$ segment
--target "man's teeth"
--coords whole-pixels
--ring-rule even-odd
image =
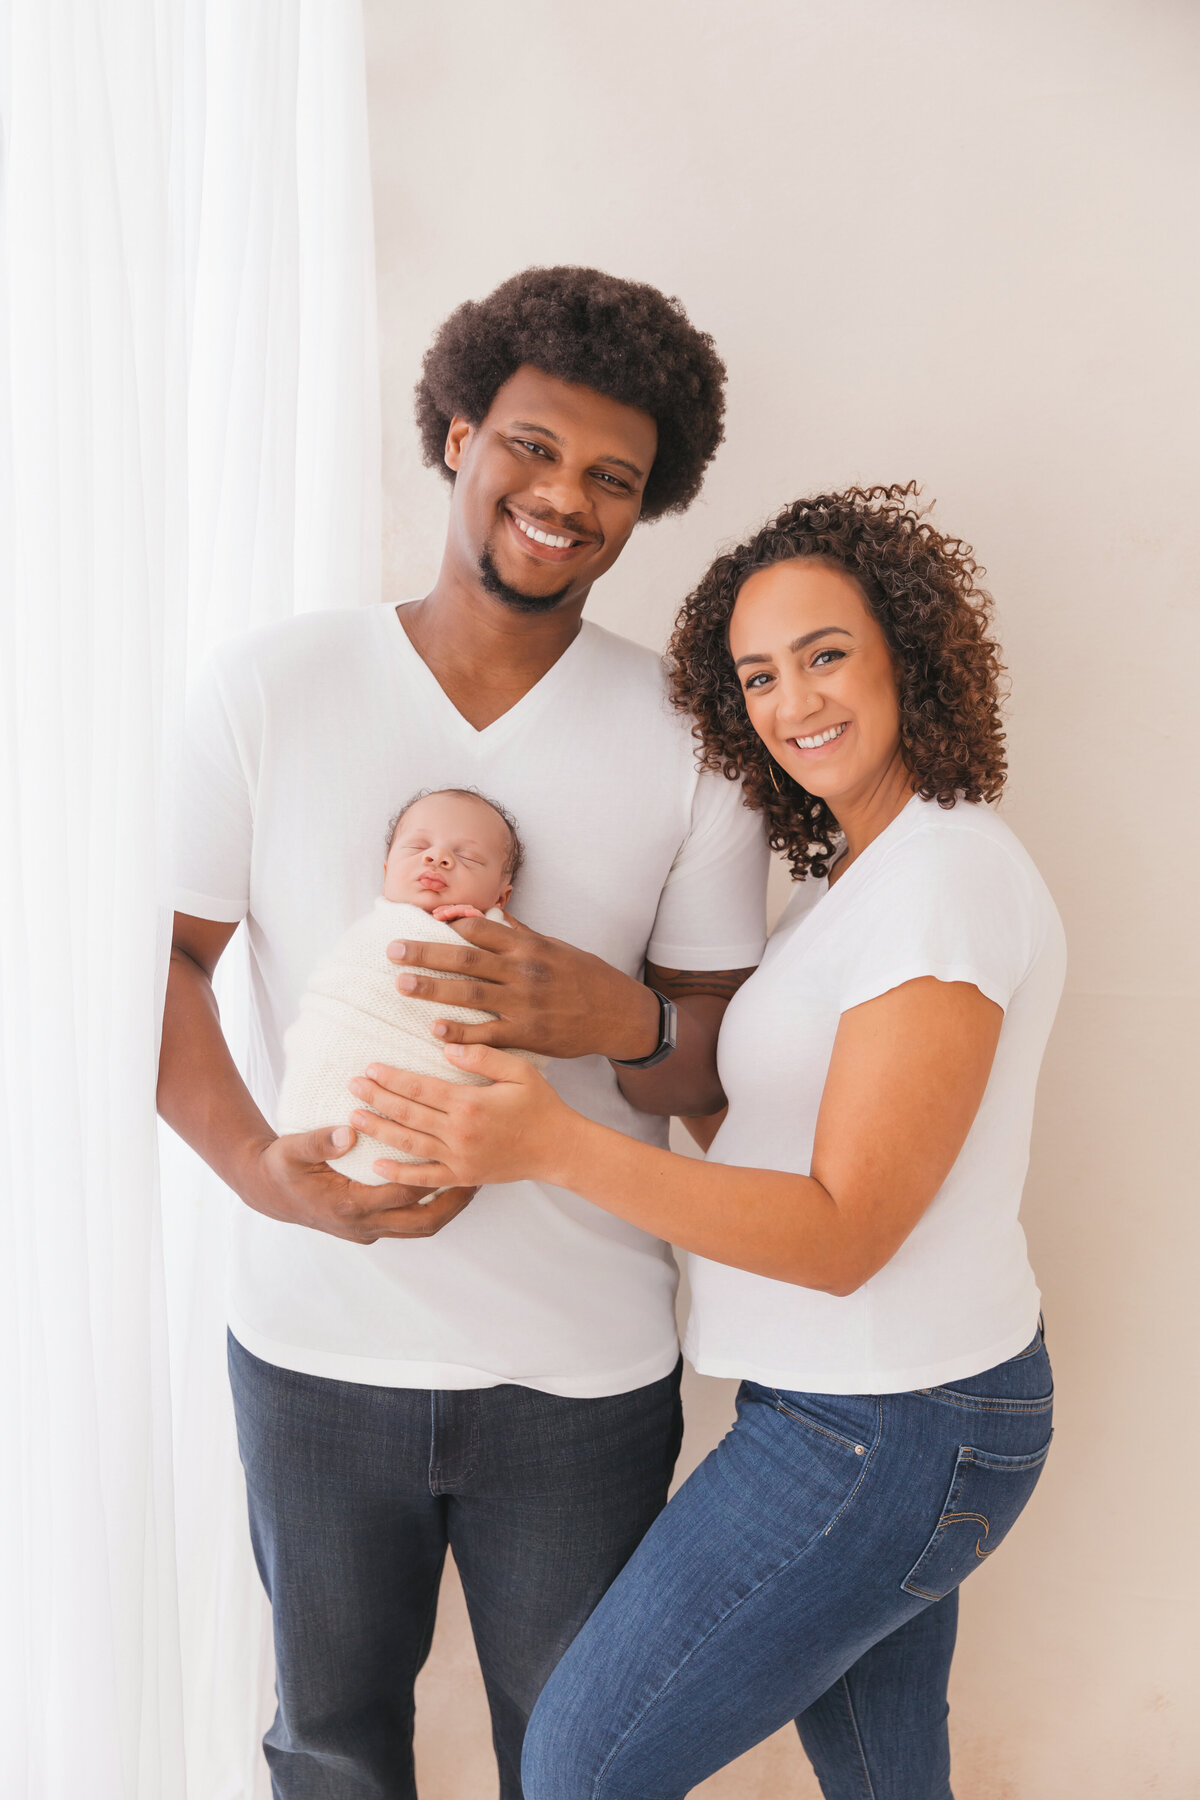
[[[567,537],[550,534],[527,524],[522,520],[513,515],[515,523],[524,534],[549,547],[562,548],[572,547],[577,540]]]
[[[840,736],[844,731],[848,722],[844,722],[834,727],[830,728],[823,733],[808,737],[798,737],[793,740],[799,747],[804,749],[815,748]]]

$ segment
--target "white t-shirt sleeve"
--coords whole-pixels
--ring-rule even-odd
[[[246,917],[249,906],[253,814],[248,771],[232,723],[216,662],[210,659],[189,688],[174,824],[173,877],[173,907],[177,911],[209,920],[234,923]]]
[[[769,857],[763,818],[742,805],[742,785],[706,770],[699,775],[693,797],[690,828],[674,860],[658,906],[646,959],[666,968],[701,970],[748,968],[760,962],[765,942],[766,887]]]
[[[836,975],[838,1001],[843,1012],[912,980],[924,977],[971,984],[1004,1010],[1035,959],[1039,947],[1040,917],[1029,874],[1006,848],[974,830],[949,833],[925,832],[905,842],[877,869]]]

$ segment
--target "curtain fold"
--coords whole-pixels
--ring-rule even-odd
[[[223,1189],[173,1139],[164,1146],[161,1206],[154,1081],[170,922],[162,897],[186,669],[221,636],[307,607],[358,604],[379,597],[379,436],[372,235],[361,20],[357,0],[15,0],[0,18],[0,916],[0,1438],[5,1448],[0,1500],[0,1791],[10,1800],[232,1800],[268,1792],[256,1741],[270,1686],[269,1634],[251,1563],[223,1367]]]

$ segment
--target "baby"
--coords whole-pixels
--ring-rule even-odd
[[[301,998],[299,1015],[284,1036],[285,1073],[279,1097],[277,1129],[284,1134],[349,1123],[351,1112],[365,1110],[346,1085],[374,1062],[459,1083],[486,1080],[451,1066],[429,1028],[442,1017],[478,1024],[496,1017],[488,1012],[439,1004],[401,994],[396,987],[397,968],[387,960],[386,946],[396,938],[463,944],[448,921],[481,916],[501,922],[523,854],[514,821],[500,807],[471,790],[449,789],[419,794],[389,824],[383,888],[371,911],[350,927],[314,971]],[[377,1186],[386,1182],[372,1167],[375,1160],[419,1161],[360,1132],[352,1148],[329,1165],[357,1182]]]

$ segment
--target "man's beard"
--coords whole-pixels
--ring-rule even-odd
[[[557,591],[544,595],[528,595],[504,582],[495,565],[489,547],[485,545],[479,556],[479,571],[481,586],[489,595],[517,611],[533,614],[554,610],[567,596],[571,586],[569,582]]]

